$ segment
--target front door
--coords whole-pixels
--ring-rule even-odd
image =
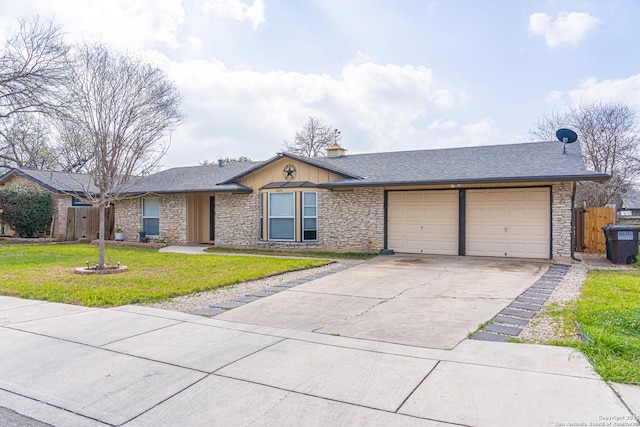
[[[210,241],[215,241],[215,196],[210,196],[209,201],[209,237]]]

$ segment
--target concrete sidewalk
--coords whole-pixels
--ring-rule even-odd
[[[439,350],[271,327],[243,324],[136,306],[98,309],[5,297],[0,297],[0,406],[55,426],[146,426],[207,425],[240,426],[252,424],[269,426],[306,425],[393,425],[554,426],[618,420],[634,425],[634,413],[640,413],[640,394],[637,387],[619,386],[620,397],[596,375],[581,353],[567,348],[466,340],[451,350]]]

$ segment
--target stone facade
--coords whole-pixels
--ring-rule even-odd
[[[168,238],[168,243],[181,244],[187,243],[187,211],[186,194],[180,193],[181,194],[160,195],[160,215],[159,219],[160,229],[160,238]],[[142,202],[141,198],[135,198],[119,201],[115,203],[115,227],[123,228],[124,241],[138,241],[138,233],[142,226]]]
[[[308,251],[365,252],[377,252],[384,247],[384,190],[380,188],[358,188],[351,191],[318,192],[318,242],[276,242],[260,240],[259,195],[220,194],[216,196],[216,245],[224,247],[238,247]]]
[[[185,244],[187,241],[187,198],[185,193],[165,195],[160,197],[160,237],[167,237],[169,243]]]
[[[123,231],[125,241],[138,241],[138,232],[142,225],[142,218],[141,199],[136,198],[134,199],[129,199],[116,202],[114,208],[114,224],[116,229],[120,227]]]
[[[384,189],[379,187],[373,188],[356,188],[352,191],[335,191],[323,193],[319,193],[319,236],[320,246],[325,250],[345,252],[376,252],[384,248]]]
[[[215,242],[217,246],[232,247],[244,247],[249,248],[256,247],[260,238],[259,194],[254,193],[250,194],[238,194],[220,193],[215,196],[216,211],[215,226]]]
[[[572,182],[560,182],[552,185],[552,191],[551,195],[552,199],[552,257],[567,257],[571,256],[572,206],[571,202],[572,196]]]

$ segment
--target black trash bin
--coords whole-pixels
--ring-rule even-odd
[[[607,259],[616,264],[635,264],[637,261],[640,227],[628,226],[607,226],[603,228],[606,240]]]

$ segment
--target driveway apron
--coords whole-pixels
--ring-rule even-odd
[[[218,315],[217,319],[283,328],[292,328],[312,332],[432,348],[451,349],[463,340],[481,324],[494,316],[531,285],[548,269],[548,264],[513,260],[492,260],[463,257],[448,257],[396,255],[380,257],[338,273],[315,280]]]

